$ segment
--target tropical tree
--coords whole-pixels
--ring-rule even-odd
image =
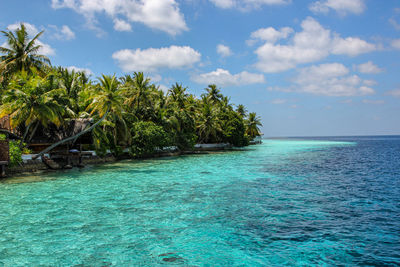
[[[12,74],[24,70],[30,73],[32,66],[42,72],[44,66],[50,64],[50,60],[46,56],[38,54],[41,47],[42,46],[37,44],[37,40],[43,33],[43,31],[34,36],[32,39],[29,39],[27,31],[25,25],[21,24],[19,28],[14,33],[11,31],[1,31],[7,39],[5,47],[0,47],[0,52],[3,54],[0,58],[0,71],[1,77],[0,79],[4,79],[4,77],[8,77]]]
[[[4,94],[2,100],[2,104],[0,107],[0,118],[8,114],[10,118],[10,123],[13,128],[23,125],[25,129],[21,143],[28,141],[32,138],[36,130],[40,124],[46,127],[51,123],[53,123],[59,127],[62,123],[62,117],[66,111],[64,108],[53,96],[57,94],[58,88],[52,88],[50,90],[48,85],[49,81],[48,77],[42,78],[34,72],[32,76],[25,71],[22,71],[15,75],[9,84],[8,89]],[[30,137],[26,139],[29,132],[31,132]]]
[[[247,115],[247,110],[244,105],[240,104],[237,107],[236,112],[243,118],[245,118]]]
[[[205,89],[207,92],[207,94],[203,94],[203,96],[205,96],[209,103],[214,104],[219,104],[223,96],[220,91],[215,84],[211,84]]]
[[[258,126],[262,126],[261,120],[259,116],[257,116],[255,112],[251,112],[253,113],[249,113],[248,119],[246,121],[246,133],[249,137],[253,138],[261,135],[261,132]]]
[[[217,142],[219,141],[218,135],[223,131],[221,127],[221,122],[218,117],[218,113],[216,108],[211,105],[208,101],[206,97],[203,97],[202,101],[202,105],[199,111],[196,123],[197,132],[200,143]]]
[[[86,110],[91,113],[89,114],[99,120],[88,128],[73,136],[64,139],[50,146],[36,155],[34,158],[37,158],[50,151],[54,148],[64,143],[75,140],[86,133],[91,131],[106,119],[107,115],[111,112],[115,116],[122,118],[123,108],[123,101],[124,99],[121,93],[120,84],[115,75],[113,76],[102,75],[99,79],[99,85],[93,88],[89,96],[90,102]]]
[[[150,78],[146,78],[142,72],[134,72],[133,76],[127,75],[122,79],[124,83],[124,92],[125,100],[124,104],[128,107],[134,112],[137,117],[144,119],[151,117],[153,109],[152,98],[156,91],[154,86],[150,84]]]

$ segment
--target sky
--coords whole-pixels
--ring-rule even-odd
[[[0,30],[15,30],[22,21],[32,36],[44,29],[44,34],[40,37],[41,53],[49,57],[53,65],[86,71],[94,80],[103,73],[121,75],[142,71],[165,91],[177,82],[188,88],[188,92],[200,96],[208,84],[216,84],[224,94],[230,97],[232,103],[245,105],[250,112],[256,112],[262,119],[262,131],[266,137],[291,136],[380,135],[400,134],[400,1],[394,0],[161,0],[0,0]],[[0,45],[4,46],[5,38],[0,36]]]

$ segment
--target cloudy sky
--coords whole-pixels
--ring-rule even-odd
[[[53,64],[75,69],[85,70],[94,79],[102,73],[121,75],[135,71],[143,71],[165,90],[176,82],[182,83],[193,94],[200,95],[206,86],[211,83],[217,84],[225,95],[229,95],[233,103],[246,105],[250,111],[256,111],[262,118],[265,136],[373,135],[400,133],[400,1],[394,0],[167,0],[0,0],[0,29],[15,30],[20,22],[25,22],[31,35],[46,30],[40,41],[43,47],[41,52],[49,56]],[[0,44],[4,43],[4,38],[0,36]]]

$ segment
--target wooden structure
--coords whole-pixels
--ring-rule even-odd
[[[10,133],[15,134],[17,135],[18,133],[17,129],[11,127],[10,120],[10,119],[9,115],[3,116],[5,117],[0,118],[0,129],[5,130]]]
[[[70,121],[65,125],[61,127],[57,127],[54,125],[50,125],[46,128],[42,127],[38,127],[28,146],[35,154],[45,149],[56,142],[75,135],[84,130],[91,125],[92,119],[76,119]],[[83,152],[82,145],[91,145],[93,142],[91,132],[86,134],[81,136],[74,142],[68,142],[57,147],[50,151],[48,157],[42,157],[42,162],[52,169],[67,168],[71,168],[74,166],[82,167],[82,158],[90,153]]]
[[[9,163],[10,158],[9,155],[9,141],[7,140],[0,140],[0,177],[5,177],[6,175],[5,169],[6,167]]]

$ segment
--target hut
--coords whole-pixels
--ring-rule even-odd
[[[48,125],[48,127],[38,126],[35,132],[28,142],[28,147],[33,153],[37,153],[45,149],[53,144],[69,137],[71,137],[87,129],[92,123],[92,119],[71,119],[62,126],[60,128],[53,124]],[[70,142],[67,142],[51,150],[48,157],[42,157],[43,162],[51,168],[58,168],[57,163],[62,166],[67,168],[75,165],[79,166],[82,165],[82,157],[88,153],[83,152],[83,145],[91,145],[93,141],[91,132],[89,132]],[[54,161],[57,164],[53,164]]]

